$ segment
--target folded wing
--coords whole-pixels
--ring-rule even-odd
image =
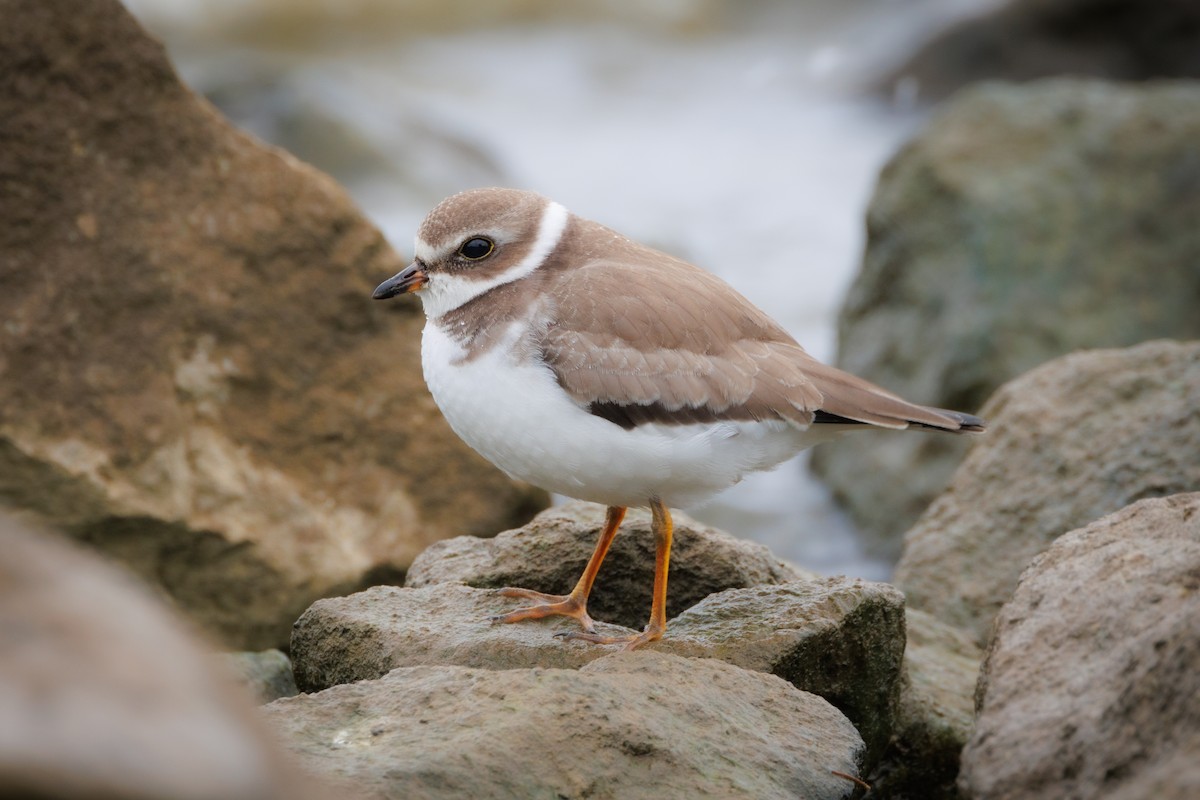
[[[686,263],[661,256],[650,264],[629,265],[599,261],[564,275],[550,291],[550,319],[540,338],[541,355],[571,399],[594,414],[628,429],[647,423],[684,424],[739,420],[784,420],[803,427],[813,424],[859,425],[898,429],[918,426],[953,431],[982,430],[982,420],[972,416],[912,404],[870,383],[813,359],[773,320],[715,276]],[[672,296],[663,296],[662,286],[672,286]]]

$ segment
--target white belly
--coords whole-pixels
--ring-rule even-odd
[[[431,321],[423,331],[422,356],[424,376],[433,397],[452,428],[470,446],[509,475],[555,493],[609,505],[644,506],[652,495],[675,507],[694,505],[739,481],[746,473],[772,468],[799,451],[827,438],[783,422],[733,422],[699,425],[643,425],[628,431],[577,406],[559,387],[550,369],[523,353],[516,326],[506,339],[475,360],[463,361],[464,349]]]

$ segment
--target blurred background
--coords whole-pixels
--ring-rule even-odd
[[[933,34],[961,18],[994,5],[990,0],[819,0],[800,3],[669,0],[568,3],[533,0],[484,0],[472,3],[300,0],[130,0],[127,4],[152,33],[164,40],[184,79],[241,127],[326,171],[342,183],[403,256],[409,256],[415,225],[446,194],[485,184],[536,189],[587,216],[721,275],[780,322],[817,358],[833,359],[836,311],[861,255],[864,209],[881,165],[921,120],[920,87],[910,80],[880,91],[879,81]],[[847,518],[834,507],[827,489],[807,474],[805,455],[769,474],[755,476],[701,508],[688,510],[701,519],[767,545],[780,555],[822,572],[885,579],[890,566],[865,555]]]

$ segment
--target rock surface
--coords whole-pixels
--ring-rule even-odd
[[[604,507],[588,503],[574,502],[544,511],[523,528],[504,532],[489,540],[466,536],[442,541],[430,546],[413,562],[404,585],[415,588],[455,581],[480,588],[519,587],[564,594],[573,588],[592,553],[604,521]],[[673,511],[675,526],[669,575],[668,614],[669,619],[713,593],[726,589],[780,583],[813,575],[781,561],[764,546],[738,539]],[[649,618],[655,559],[655,545],[647,510],[630,509],[600,571],[588,605],[593,618],[641,630]]]
[[[50,798],[123,798],[127,800],[187,800],[333,797],[286,762],[253,713],[251,700],[218,670],[184,625],[130,575],[51,533],[28,529],[7,516],[0,516],[0,796]]]
[[[1021,81],[1058,75],[1088,76],[1125,81],[1165,78],[1200,77],[1200,6],[1192,0],[1158,0],[1150,4],[1140,0],[1011,0],[991,12],[973,15],[935,36],[890,76],[886,84],[904,93],[904,82],[911,82],[919,98],[939,99],[970,82],[999,79]]]
[[[420,315],[415,304],[372,304],[371,287],[403,264],[332,180],[235,130],[179,82],[163,52],[114,0],[6,0],[0,39],[0,315],[0,498],[114,555],[166,590],[180,607],[236,650],[283,644],[291,621],[317,597],[399,575],[424,545],[455,532],[488,533],[523,522],[545,497],[505,478],[462,445],[441,419],[419,376]]]
[[[1139,502],[1060,538],[1031,564],[999,616],[978,688],[978,722],[963,756],[961,786],[969,797],[995,799],[1041,797],[1182,797],[1197,785],[1196,746],[1200,723],[1200,567],[1200,492]],[[1130,787],[1155,791],[1131,796]]]
[[[1002,387],[984,409],[993,426],[960,469],[948,491],[938,499],[907,536],[905,553],[897,568],[894,581],[906,594],[909,604],[972,633],[981,644],[985,643],[995,614],[1012,593],[1022,569],[1058,536],[1141,499],[1200,489],[1200,343],[1159,341],[1121,350],[1081,352],[1051,362]]]
[[[376,587],[347,597],[323,599],[313,604],[295,625],[291,650],[300,689],[312,691],[355,681],[380,679],[394,669],[436,665],[492,669],[579,669],[613,652],[613,648],[557,639],[554,634],[578,629],[575,620],[560,618],[493,625],[488,618],[521,605],[523,601],[499,596],[494,590],[465,585],[464,581],[491,587],[521,585],[551,591],[567,591],[583,568],[603,519],[603,508],[578,502],[544,512],[523,529],[485,540],[463,537],[438,543],[414,562],[407,587]],[[832,703],[852,721],[866,743],[861,766],[869,769],[877,762],[894,731],[898,712],[905,637],[903,596],[892,586],[844,578],[791,579],[797,574],[764,549],[680,517],[672,563],[671,594],[704,597],[670,619],[666,636],[642,651],[720,660],[749,671],[773,674]],[[648,610],[641,606],[650,583],[653,548],[646,514],[631,514],[632,529],[617,536],[596,586],[609,584],[609,609],[623,609],[632,626],[641,629]],[[600,632],[627,633],[629,629],[600,622]],[[969,688],[961,699],[969,704]]]
[[[379,586],[349,596],[323,599],[314,603],[294,625],[291,647],[297,684],[302,691],[315,692],[340,684],[379,678],[398,667],[425,665],[450,665],[491,669],[550,668],[577,669],[615,649],[561,640],[554,634],[580,629],[575,621],[562,617],[513,624],[492,624],[489,617],[517,606],[517,601],[497,596],[495,592],[451,583],[414,588]],[[597,622],[597,631],[618,635],[627,633],[629,629]]]
[[[865,765],[874,766],[895,726],[905,639],[903,595],[890,585],[843,578],[832,578],[729,590],[712,595],[676,617],[659,649],[682,655],[715,657],[746,669],[775,674],[801,689],[821,695],[847,715],[859,730],[867,746]]]
[[[916,401],[974,412],[1000,384],[1049,359],[1080,348],[1121,347],[1158,337],[1199,338],[1200,244],[1200,84],[1168,83],[1136,87],[1057,79],[1024,86],[990,85],[963,92],[885,167],[868,213],[868,242],[863,265],[840,315],[838,365]],[[988,438],[866,432],[814,450],[813,465],[864,528],[881,538],[879,549],[897,553],[901,535],[946,484],[968,445]]]
[[[220,657],[224,668],[233,673],[250,692],[263,704],[285,697],[293,696],[299,693],[294,676],[291,662],[287,655],[276,649],[256,652],[223,653]]]
[[[974,720],[974,692],[983,653],[967,634],[942,623],[927,613],[908,608],[906,612],[907,645],[904,655],[904,674],[901,684],[900,705],[892,739],[883,757],[883,762],[869,777],[874,798],[921,798],[925,800],[956,800],[959,796],[956,784],[960,763],[960,754],[971,733]]]
[[[268,721],[295,752],[326,773],[348,779],[372,796],[416,798],[544,797],[842,798],[851,796],[854,785],[832,772],[856,774],[863,744],[848,720],[821,698],[799,691],[778,678],[743,670],[715,661],[643,651],[605,656],[577,670],[539,669],[495,671],[457,667],[414,667],[398,669],[377,680],[337,686],[320,693],[277,701],[265,708]]]
[[[1194,734],[1191,738],[1180,743],[1173,753],[1149,765],[1106,796],[1106,800],[1191,800],[1200,797],[1200,760],[1195,757],[1200,751],[1200,734]]]

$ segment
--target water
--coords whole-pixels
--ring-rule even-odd
[[[297,151],[341,180],[401,253],[410,254],[413,231],[425,212],[444,195],[476,185],[506,185],[537,190],[590,217],[719,274],[780,322],[814,355],[826,361],[834,356],[836,312],[860,259],[865,207],[880,167],[922,120],[919,113],[860,90],[933,26],[973,4],[951,0],[753,5],[758,13],[701,33],[682,33],[664,25],[536,23],[405,36],[331,26],[327,36],[310,31],[287,43],[246,40],[233,22],[213,31],[212,16],[238,7],[191,0],[137,0],[130,5],[166,40],[185,78],[200,90],[211,90],[236,123]],[[820,572],[886,579],[891,565],[866,557],[851,523],[832,503],[828,491],[808,474],[804,455],[771,473],[754,476],[691,514],[727,530],[763,542],[783,557]]]

